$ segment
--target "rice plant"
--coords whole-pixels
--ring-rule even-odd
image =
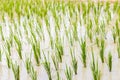
[[[31,36],[32,36],[32,39],[36,43],[37,42],[35,33],[32,31],[32,27],[30,28]],[[32,26],[32,25],[29,25]],[[30,23],[31,24],[31,23]]]
[[[12,62],[12,69],[15,79],[16,80],[20,80],[20,68],[18,64],[13,64]]]
[[[56,54],[57,57],[60,62],[62,62],[62,57],[64,53],[63,49],[63,45],[61,41],[57,39],[55,44]]]
[[[34,53],[34,57],[38,66],[40,65],[40,48],[36,46],[35,42],[34,44],[33,42],[32,47]]]
[[[100,46],[99,42],[99,38],[97,36],[96,39],[96,43],[98,48]]]
[[[93,35],[92,28],[93,24],[91,20],[87,21],[89,22],[87,26],[87,34],[91,42],[92,42]]]
[[[27,68],[27,73],[30,73],[32,65],[30,64],[32,64],[30,59],[28,57],[25,62],[26,70]]]
[[[47,18],[46,16],[45,19],[47,31],[49,35],[51,48],[53,49],[54,45],[53,40],[53,38],[50,31],[50,24],[48,19]]]
[[[112,70],[112,56],[110,52],[108,55],[108,66],[110,73]]]
[[[71,56],[72,60],[72,65],[75,75],[77,75],[78,62],[77,61],[75,55],[76,54],[72,52],[74,51],[70,49]]]
[[[6,52],[6,56],[7,64],[8,68],[11,68],[12,64],[12,59],[11,59],[9,54],[7,53]]]
[[[32,79],[33,80],[37,80],[37,72],[35,71],[33,66],[31,66],[30,71],[30,75]]]
[[[120,34],[119,30],[120,32],[118,20],[116,20],[115,29],[116,27],[116,35],[119,36]]]
[[[100,75],[101,77],[100,72],[98,65],[98,62],[95,62],[94,55],[92,52],[92,57],[91,68],[93,79],[94,80],[100,80]]]
[[[120,1],[116,0],[113,6],[113,12],[116,12],[119,8],[119,2]]]
[[[73,75],[72,72],[71,68],[66,66],[65,75],[66,75],[66,79],[68,80],[72,80]]]
[[[57,80],[60,80],[59,68],[59,64],[57,63],[59,63],[55,56],[53,56],[51,57],[54,64],[54,65],[56,72],[57,76]]]
[[[81,52],[82,50],[81,55],[82,62],[84,66],[85,68],[86,66],[86,60],[87,56],[86,51],[86,41],[81,40],[81,45],[80,43],[81,48]]]
[[[50,63],[47,59],[44,53],[43,52],[44,56],[44,60],[45,60],[43,64],[46,71],[48,75],[48,79],[51,80],[52,80],[51,72]]]
[[[75,23],[77,22],[73,23],[73,35],[76,42],[78,40],[78,36],[77,27],[77,23]]]
[[[100,57],[103,64],[104,62],[104,55],[105,43],[103,38],[101,41],[100,52]]]
[[[116,43],[116,37],[117,39],[116,35],[116,31],[114,27],[112,31],[112,32],[114,43]]]
[[[14,36],[14,39],[17,45],[17,48],[16,46],[18,54],[21,60],[22,58],[22,44],[18,37],[16,36]]]

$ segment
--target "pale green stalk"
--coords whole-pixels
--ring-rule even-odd
[[[108,55],[108,66],[110,73],[112,70],[112,54],[110,52]]]
[[[103,64],[104,62],[104,56],[105,46],[105,42],[103,38],[101,41],[100,52],[100,57]]]
[[[20,68],[18,64],[13,64],[12,62],[12,70],[14,74],[15,80],[20,80]]]
[[[75,52],[74,54],[72,49],[70,49],[71,56],[72,60],[72,65],[75,75],[77,75],[78,63],[75,56]]]
[[[98,67],[98,62],[95,63],[94,55],[92,51],[92,59],[91,68],[93,79],[94,80],[101,80],[100,77],[101,75],[100,74],[99,65]]]
[[[87,56],[86,51],[86,39],[84,42],[81,38],[81,45],[80,43],[81,51],[81,56],[82,62],[84,66],[85,68],[86,66],[86,60]]]
[[[48,79],[51,80],[52,80],[51,70],[50,65],[50,63],[47,59],[44,53],[43,52],[44,56],[44,61],[45,59],[43,66],[44,64],[44,67],[48,75]]]
[[[66,79],[68,80],[72,80],[73,75],[72,74],[71,68],[66,66],[65,75],[66,75]]]
[[[14,36],[14,39],[17,45],[17,51],[20,58],[21,60],[22,58],[22,44],[18,37],[16,36]]]

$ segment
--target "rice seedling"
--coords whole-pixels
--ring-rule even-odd
[[[51,29],[50,28],[50,24],[48,19],[47,18],[46,16],[45,19],[47,31],[49,35],[51,48],[53,49],[54,45],[53,42],[53,38],[50,31]]]
[[[99,33],[98,23],[99,25],[98,17],[96,16],[94,16],[94,20],[97,27],[95,28],[97,28],[96,31],[97,29],[96,33],[98,31]]]
[[[89,23],[87,27],[87,34],[91,42],[92,42],[92,36],[93,38],[92,33],[93,35],[92,28],[93,24],[91,19],[88,21]]]
[[[45,19],[47,31],[49,35],[51,48],[53,49],[54,45],[53,42],[53,38],[50,31],[51,29],[50,28],[50,24],[48,19],[47,18],[46,16]]]
[[[39,58],[41,59],[41,52],[40,41],[37,41],[36,46],[36,50],[38,53]]]
[[[100,57],[103,64],[104,62],[104,55],[105,43],[103,38],[101,41],[100,52]]]
[[[96,25],[95,29],[95,33],[98,34],[100,34],[100,29],[99,25]]]
[[[32,28],[31,30],[31,34],[34,42],[37,42],[35,33],[32,31]]]
[[[108,0],[105,4],[105,11],[107,12],[109,10],[110,6],[110,2]]]
[[[62,62],[62,57],[64,53],[63,48],[62,41],[57,39],[56,40],[55,46],[56,50],[56,55],[59,61]]]
[[[15,80],[20,80],[20,68],[18,64],[13,64],[12,62],[12,70],[14,74]]]
[[[33,80],[37,80],[37,73],[34,69],[33,66],[31,66],[30,75],[32,79]]]
[[[55,23],[55,31],[57,35],[57,31],[60,31],[60,19],[59,21],[60,16],[58,16],[56,10],[55,12],[56,9],[55,7],[55,11],[53,8],[52,11],[53,16]]]
[[[71,56],[72,60],[72,65],[75,75],[77,75],[77,73],[78,63],[76,59],[75,54],[74,54],[72,49],[70,49]]]
[[[105,35],[105,24],[103,20],[100,24],[100,26],[101,34]]]
[[[37,35],[39,36],[40,40],[44,37],[42,36],[43,34],[44,33],[40,32],[41,31],[39,27],[37,25],[35,32],[36,30]]]
[[[110,73],[112,70],[112,56],[110,52],[108,55],[108,66]]]
[[[97,36],[96,39],[96,43],[98,48],[100,46],[99,42],[99,38]]]
[[[47,59],[44,53],[43,52],[44,56],[44,60],[45,60],[43,64],[46,71],[48,75],[48,79],[51,80],[52,80],[51,72],[50,63]]]
[[[86,66],[86,60],[87,56],[86,51],[86,41],[84,39],[84,42],[81,38],[81,45],[80,43],[81,51],[81,56],[82,62],[84,66],[85,68]]]
[[[22,58],[22,44],[18,37],[16,36],[14,36],[14,39],[17,45],[17,51],[20,58],[21,60]]]
[[[43,31],[41,20],[40,22],[38,17],[37,21],[38,25],[38,29],[37,29],[40,34],[39,34],[41,39],[45,40],[44,34]]]
[[[27,38],[28,35],[28,31],[25,23],[27,22],[24,22],[23,25],[24,31]]]
[[[66,75],[66,79],[68,80],[72,80],[72,75],[73,77],[71,68],[66,66],[65,75]]]
[[[108,16],[107,22],[109,23],[110,20],[111,22],[111,12],[109,11],[107,12]]]
[[[7,64],[8,68],[11,68],[12,63],[12,59],[11,59],[9,54],[7,53],[6,52],[6,56]]]
[[[91,29],[89,32],[89,35],[88,35],[91,42],[92,42],[93,34],[92,36],[93,33]]]
[[[38,66],[40,65],[40,58],[39,53],[40,55],[39,51],[39,47],[38,49],[35,43],[34,44],[33,42],[32,47],[34,53],[34,57]]]
[[[57,74],[57,80],[60,80],[59,70],[58,72],[59,68],[58,64],[59,66],[58,62],[59,63],[55,56],[53,56],[51,57],[54,64],[55,69]]]
[[[75,23],[77,22],[73,23],[73,35],[76,42],[78,40],[78,36],[77,27],[77,23]]]
[[[118,5],[119,7],[119,2],[120,1],[116,0],[113,6],[113,12],[115,12],[119,9]]]
[[[86,22],[87,12],[87,8],[85,3],[83,2],[82,1],[81,5],[84,12],[82,14],[84,21],[85,24]]]
[[[25,62],[26,70],[27,68],[27,73],[30,73],[32,65],[30,64],[32,64],[30,59],[28,57]]]
[[[119,26],[118,21],[117,19],[116,21],[115,27],[116,29],[116,35],[119,36],[120,35],[119,31],[120,31],[118,24]]]
[[[98,62],[95,63],[94,55],[92,51],[92,58],[91,69],[93,77],[93,80],[100,80],[100,75],[101,77],[100,72],[98,65]]]
[[[113,31],[112,32],[114,43],[116,43],[116,37],[117,39],[115,28],[113,26]]]

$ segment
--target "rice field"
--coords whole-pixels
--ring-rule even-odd
[[[54,0],[0,0],[0,80],[120,80],[120,22],[120,0],[84,0],[78,0],[74,1],[74,0],[70,1]]]

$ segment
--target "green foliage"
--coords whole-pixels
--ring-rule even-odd
[[[16,46],[18,54],[21,60],[22,58],[22,44],[18,37],[16,36],[14,36],[14,39],[17,45],[17,48]]]
[[[110,52],[108,55],[108,64],[109,70],[111,73],[112,69],[112,56]]]
[[[66,66],[65,74],[67,79],[68,80],[72,80],[72,75],[73,77],[72,73],[71,68]]]
[[[37,44],[33,43],[32,46],[32,48],[34,53],[34,57],[38,66],[40,65],[40,46],[39,45],[41,44]]]
[[[100,71],[98,66],[98,62],[95,62],[94,55],[92,52],[92,56],[91,69],[93,77],[93,80],[100,80]]]
[[[14,74],[15,80],[20,80],[20,69],[19,65],[15,64],[12,63],[12,70]]]
[[[86,41],[81,40],[81,45],[80,43],[81,49],[82,53],[81,51],[81,56],[84,67],[86,67],[86,60],[87,56],[86,51]]]
[[[32,79],[33,80],[37,80],[37,73],[34,69],[33,66],[31,66],[30,75]]]
[[[78,63],[75,56],[75,52],[74,54],[72,49],[70,49],[71,56],[72,60],[72,66],[75,74],[77,75]]]
[[[44,60],[45,60],[43,64],[46,71],[48,75],[49,80],[52,80],[51,72],[50,63],[47,59],[44,53],[43,52],[44,56]]]
[[[103,38],[101,41],[100,52],[100,57],[103,64],[104,62],[104,55],[105,43]]]
[[[26,70],[27,68],[27,73],[30,73],[32,65],[30,64],[32,64],[30,59],[28,57],[25,62]]]

